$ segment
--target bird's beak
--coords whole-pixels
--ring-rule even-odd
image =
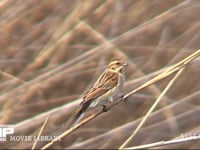
[[[125,62],[124,61],[123,66],[127,67],[125,66],[128,66],[128,62]]]

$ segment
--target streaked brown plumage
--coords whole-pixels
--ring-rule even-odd
[[[127,66],[127,65],[124,61],[118,60],[113,60],[115,61],[111,61],[107,68],[98,79],[90,90],[88,90],[83,97],[83,99],[80,105],[81,105],[80,109],[72,116],[68,123],[68,126],[71,127],[75,125],[82,117],[87,109],[90,107],[94,107],[98,105],[100,105],[104,106],[109,102],[113,102],[113,99],[118,93],[121,89],[124,83],[125,78],[124,71],[125,66]]]

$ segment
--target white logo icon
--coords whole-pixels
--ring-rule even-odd
[[[13,134],[14,132],[14,128],[13,127],[5,126],[1,126],[0,124],[0,141],[6,141],[6,136],[10,134]]]

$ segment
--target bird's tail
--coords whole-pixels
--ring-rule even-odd
[[[68,121],[63,125],[66,126],[70,128],[71,128],[76,124],[79,122],[79,121],[84,115],[86,111],[89,106],[89,104],[83,104],[81,108],[76,112],[74,114],[69,120],[70,121]]]

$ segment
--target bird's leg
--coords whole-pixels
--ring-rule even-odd
[[[109,110],[106,105],[102,105],[103,107],[103,112],[107,112]]]

